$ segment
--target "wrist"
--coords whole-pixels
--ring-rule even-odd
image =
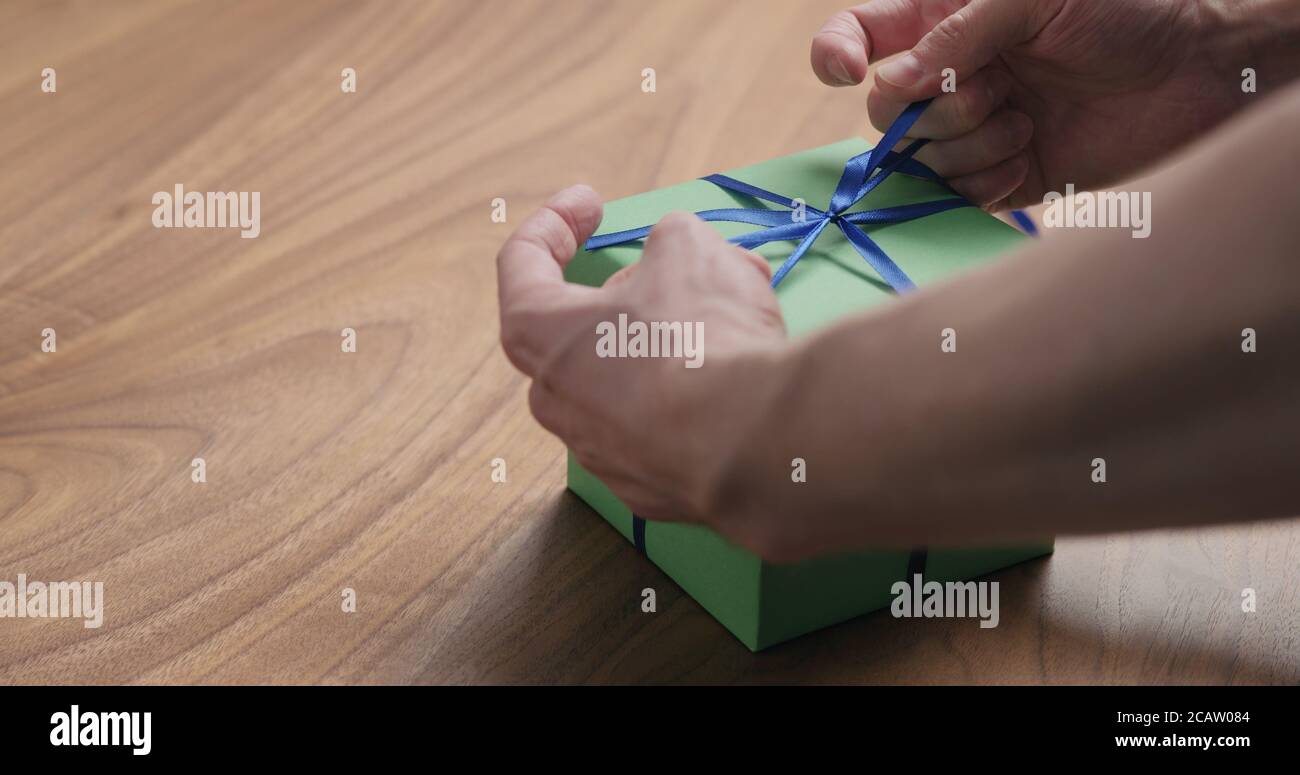
[[[711,359],[695,388],[687,390],[688,400],[694,405],[696,422],[684,434],[690,440],[692,465],[698,475],[693,501],[702,520],[727,538],[766,557],[772,538],[764,526],[768,521],[758,507],[774,498],[771,464],[772,448],[781,446],[787,414],[781,409],[791,390],[797,344],[783,342]]]
[[[1294,44],[1300,33],[1300,3],[1295,0],[1201,0],[1198,7],[1207,38],[1208,63],[1216,75],[1216,80],[1229,86],[1228,97],[1233,107],[1241,107],[1249,103],[1252,97],[1273,91],[1300,76],[1300,48]],[[1244,86],[1247,68],[1255,72],[1255,91],[1248,91]]]

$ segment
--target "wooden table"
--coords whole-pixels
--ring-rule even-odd
[[[103,580],[106,621],[96,630],[71,620],[0,618],[0,682],[1286,682],[1300,681],[1300,525],[1293,521],[1237,528],[1062,540],[1054,557],[1002,573],[1001,627],[981,631],[972,620],[901,621],[880,613],[752,655],[564,487],[563,447],[530,419],[524,382],[499,351],[493,253],[508,231],[552,190],[582,180],[614,198],[866,132],[863,92],[822,88],[807,67],[809,37],[842,1],[744,1],[303,3],[3,3],[0,14],[0,579]],[[261,192],[261,236],[245,240],[233,229],[154,229],[151,196],[180,182],[188,190]],[[658,590],[659,613],[640,612],[642,588]],[[1241,612],[1242,588],[1256,589],[1258,612]],[[340,90],[342,68],[356,68],[357,92]],[[57,92],[42,92],[42,68],[55,67]],[[341,352],[342,329],[356,330],[356,353]],[[507,482],[492,482],[492,459],[506,460]],[[641,91],[644,67],[656,68],[656,92]],[[492,222],[493,199],[506,200],[507,223]],[[42,352],[43,329],[56,329],[56,352]],[[206,483],[192,481],[192,460],[205,459]],[[343,612],[343,589],[356,591],[357,611]]]

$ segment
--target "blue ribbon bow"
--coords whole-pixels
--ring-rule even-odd
[[[960,196],[915,204],[846,213],[896,171],[947,185],[942,177],[912,157],[928,141],[918,138],[897,154],[890,149],[903,138],[932,100],[926,100],[910,104],[888,129],[874,148],[848,160],[826,210],[805,205],[790,198],[720,174],[711,175],[701,178],[724,189],[785,206],[791,211],[741,208],[715,209],[695,212],[702,220],[747,223],[766,227],[732,238],[728,241],[748,249],[774,241],[799,240],[799,244],[773,275],[771,285],[775,289],[830,224],[836,225],[858,252],[887,284],[897,292],[911,291],[916,286],[902,269],[865,233],[861,226],[904,222],[974,204]],[[652,225],[591,237],[584,245],[588,251],[644,239],[651,231]],[[1024,213],[1016,211],[1012,214],[1027,232],[1033,233],[1032,223]]]

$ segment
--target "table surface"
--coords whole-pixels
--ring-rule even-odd
[[[0,683],[87,682],[981,682],[1300,682],[1300,523],[1289,521],[1240,527],[1059,540],[1055,556],[1001,572],[1001,626],[981,631],[973,620],[898,620],[879,612],[753,655],[564,487],[564,448],[529,417],[525,383],[498,349],[494,253],[509,230],[554,189],[581,180],[614,198],[865,133],[864,93],[820,87],[807,67],[808,38],[843,0],[808,2],[458,2],[405,3],[3,3],[0,11],[0,580],[103,580],[106,621],[96,630],[73,620],[0,618]],[[262,235],[248,240],[229,229],[154,229],[152,194],[179,183],[188,190],[261,191]],[[642,588],[657,589],[658,613],[640,612]],[[57,93],[40,91],[43,67],[57,69]],[[357,69],[357,93],[339,89],[343,67]],[[341,329],[356,330],[357,352],[341,353]],[[507,224],[493,223],[491,200],[506,199]],[[656,68],[656,92],[641,91],[644,67]],[[193,458],[205,458],[206,483],[191,481]],[[41,352],[44,328],[56,329],[57,351]],[[492,481],[492,459],[506,460],[506,482]],[[1256,590],[1257,612],[1241,611],[1246,587]],[[357,611],[343,612],[343,589],[355,590]]]

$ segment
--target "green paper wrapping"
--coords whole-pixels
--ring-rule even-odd
[[[701,526],[651,522],[645,526],[646,555],[751,650],[760,650],[797,636],[890,605],[892,585],[906,577],[908,551],[854,552],[790,564],[770,564]],[[1016,247],[1025,236],[1012,227],[974,207],[960,208],[902,223],[867,227],[863,230],[920,286],[988,262]],[[776,290],[791,337],[802,336],[847,315],[890,301],[895,295],[838,230],[826,229]],[[727,172],[730,177],[825,208],[848,159],[872,147],[862,139],[853,139]],[[737,207],[787,209],[731,192],[700,179],[606,203],[600,234],[653,224],[670,211]],[[964,581],[1052,551],[1051,540],[1028,546],[930,551],[926,566],[925,581]],[[628,508],[569,454],[568,487],[632,542],[632,515]],[[641,242],[580,252],[564,271],[569,282],[599,287],[617,270],[640,259]],[[849,212],[924,202],[952,196],[942,185],[894,173]],[[755,249],[776,268],[793,251],[794,242],[773,242]],[[746,224],[712,223],[724,236],[735,236],[757,228]]]

